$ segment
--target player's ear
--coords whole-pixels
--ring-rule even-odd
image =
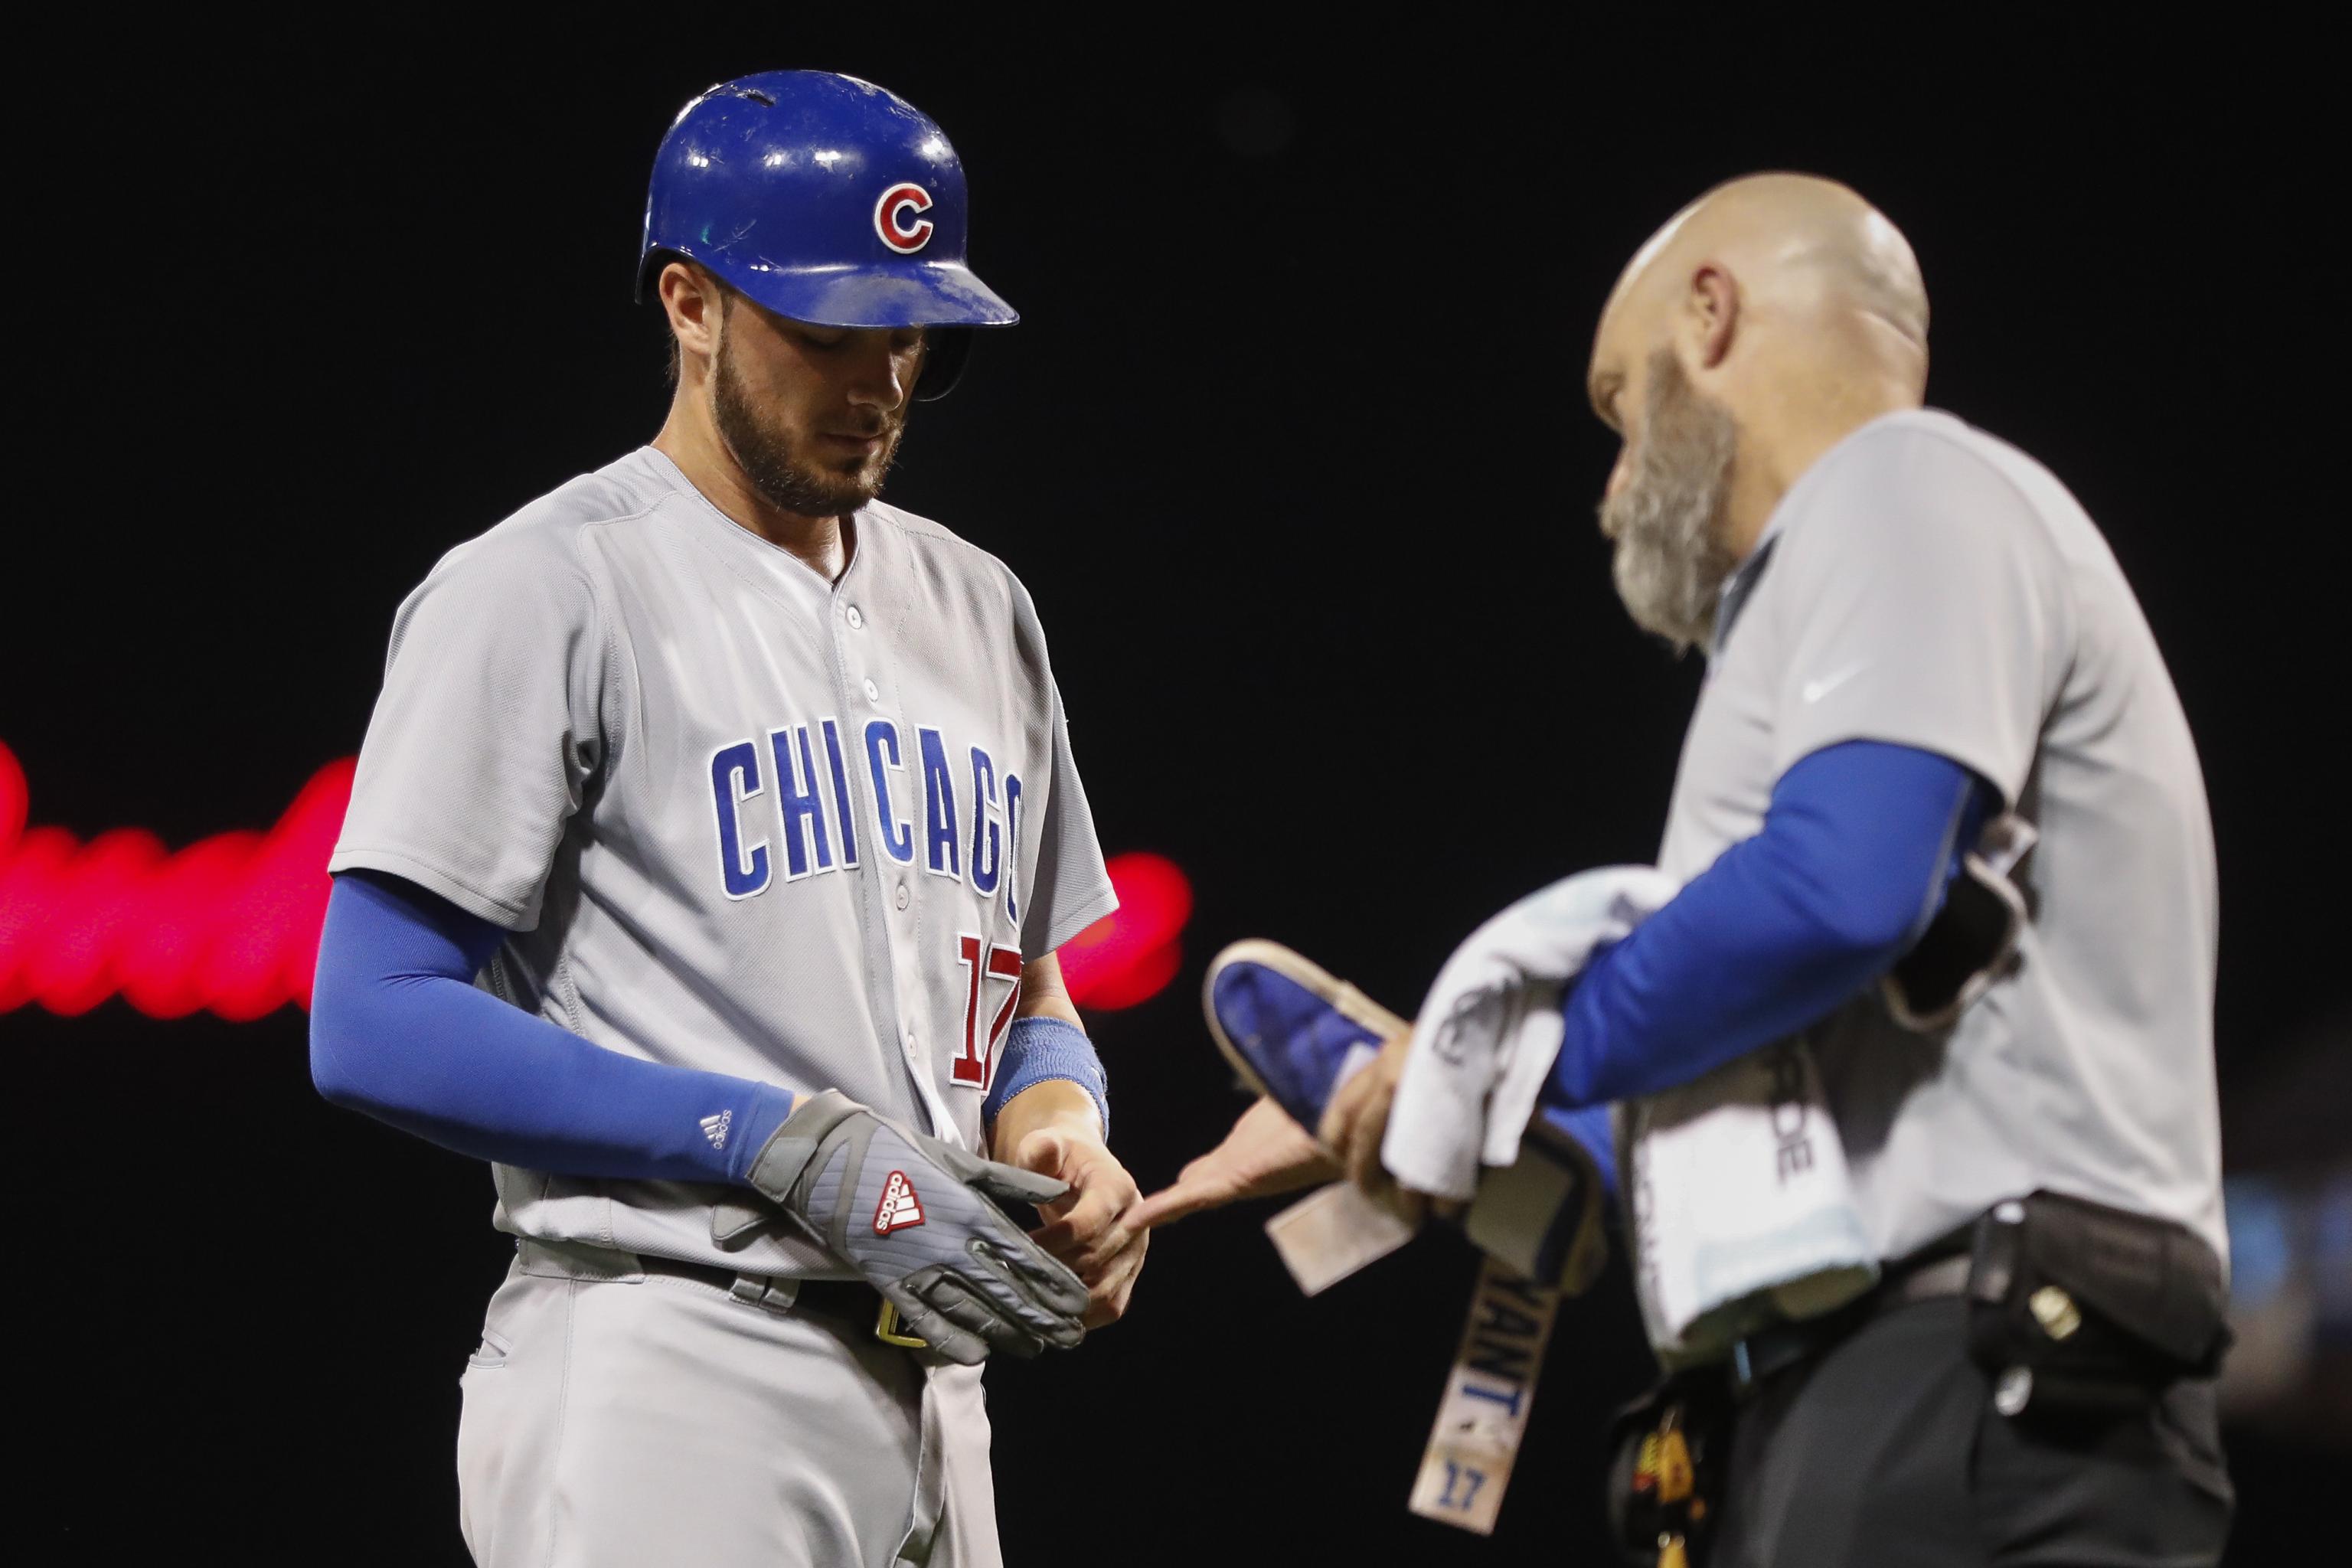
[[[719,283],[707,272],[684,261],[673,260],[664,267],[656,280],[656,289],[681,357],[699,356],[707,361],[717,353],[721,321],[724,313]]]
[[[1736,332],[1740,302],[1737,282],[1727,268],[1716,262],[1703,263],[1692,276],[1684,304],[1683,332],[1699,369],[1714,369],[1728,353]]]

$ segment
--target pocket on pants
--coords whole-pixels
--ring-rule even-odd
[[[2161,1436],[2156,1411],[2091,1420],[2039,1419],[2031,1409],[2020,1419],[2002,1415],[1987,1397],[1981,1411],[1969,1481],[1981,1536],[1996,1564],[2071,1564],[2083,1562],[2170,1568],[2218,1563],[2232,1511],[2222,1482],[2223,1496]]]
[[[467,1359],[467,1371],[487,1371],[502,1370],[507,1364],[512,1347],[509,1342],[486,1325],[482,1331],[479,1345]]]
[[[523,1274],[519,1259],[487,1305],[477,1347],[467,1357],[459,1381],[477,1372],[500,1371],[507,1368],[514,1350],[515,1320],[520,1311],[523,1296],[530,1288],[532,1282]]]

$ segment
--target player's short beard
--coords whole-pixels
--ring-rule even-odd
[[[1635,623],[1672,642],[1678,652],[1710,645],[1720,591],[1737,563],[1724,540],[1730,479],[1738,432],[1729,411],[1694,390],[1671,351],[1662,350],[1651,361],[1643,429],[1631,481],[1601,506],[1604,532],[1614,540],[1613,576],[1618,594]]]
[[[742,381],[740,369],[731,352],[732,335],[722,332],[713,373],[714,415],[719,434],[744,476],[768,502],[782,510],[805,517],[846,516],[873,500],[880,491],[904,430],[904,412],[891,416],[879,447],[865,457],[829,465],[799,453],[789,433],[761,419],[759,405]]]

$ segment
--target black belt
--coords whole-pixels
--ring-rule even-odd
[[[873,1287],[863,1280],[744,1275],[719,1267],[639,1254],[638,1264],[643,1272],[696,1280],[728,1293],[748,1303],[813,1313],[841,1321],[892,1344],[907,1348],[920,1348],[922,1342],[897,1332],[897,1320],[887,1302]]]
[[[1731,1389],[1737,1398],[1747,1399],[1768,1379],[1816,1355],[1867,1322],[1892,1310],[1927,1300],[1965,1295],[1970,1270],[1970,1253],[1941,1246],[1889,1267],[1879,1283],[1854,1302],[1817,1318],[1771,1326],[1733,1345],[1729,1367]]]

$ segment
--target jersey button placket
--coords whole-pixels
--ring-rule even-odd
[[[862,631],[866,623],[860,606],[854,602],[844,606],[843,616],[847,626],[854,632]],[[881,700],[879,684],[868,675],[862,681],[862,689],[869,703],[878,706]]]
[[[919,1021],[922,1007],[919,982],[910,969],[902,965],[898,970],[900,991],[898,1000],[902,1019],[901,1044],[907,1061],[920,1079],[924,1071],[920,1048]],[[898,879],[891,893],[891,901],[899,917],[894,947],[902,953],[912,946],[916,917],[911,913],[912,895],[908,880]]]

